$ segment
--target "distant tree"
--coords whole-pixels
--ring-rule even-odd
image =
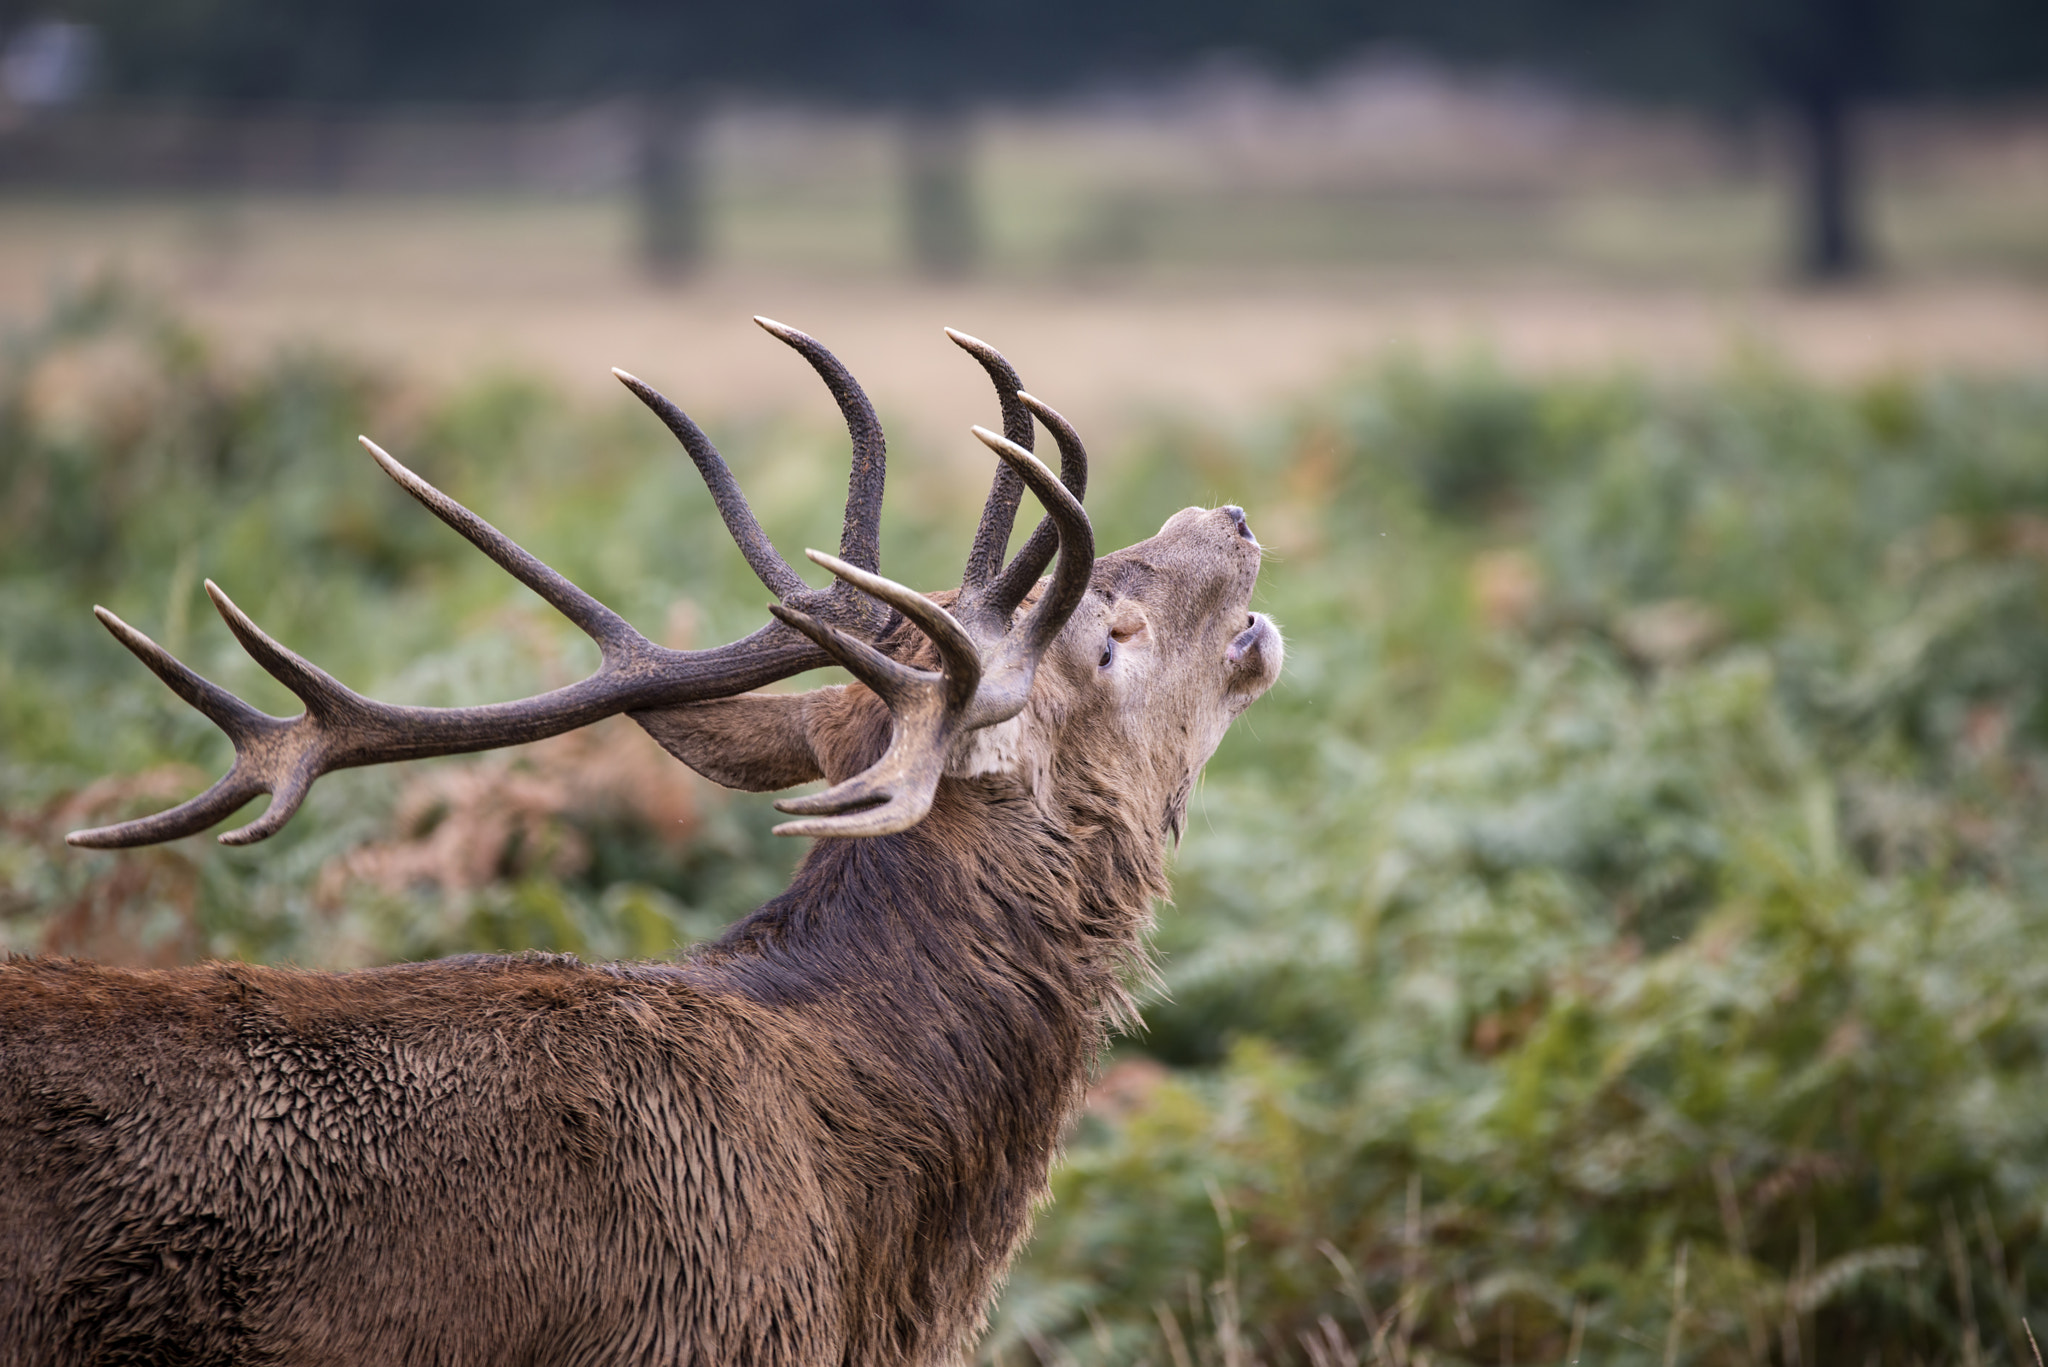
[[[1093,63],[1167,63],[1194,50],[1228,48],[1265,60],[1283,72],[1303,74],[1352,58],[1366,45],[1396,39],[1449,59],[1511,64],[1556,72],[1580,85],[1628,98],[1730,113],[1770,111],[1787,118],[1795,132],[1798,216],[1796,268],[1810,280],[1841,280],[1869,267],[1871,255],[1861,213],[1860,115],[1873,101],[1994,96],[2048,89],[2048,0],[1437,0],[1191,0],[1171,7],[1148,0],[1108,0],[1095,6],[1060,1],[1053,9],[1090,32]]]
[[[504,103],[622,97],[633,101],[640,253],[651,274],[669,279],[695,266],[707,245],[700,147],[704,113],[715,95],[729,90],[780,86],[784,56],[816,41],[789,4],[745,5],[608,0],[572,5],[553,0],[76,0],[69,9],[103,33],[105,84],[118,96],[194,100],[218,106],[294,104],[346,109],[392,103],[466,101]]]
[[[1730,112],[1767,110],[1788,118],[1795,134],[1798,216],[1796,267],[1804,277],[1822,281],[1848,278],[1868,268],[1872,257],[1861,213],[1860,115],[1873,101],[1993,96],[2048,87],[2048,0],[1467,0],[1398,16],[1408,35],[1446,55],[1531,64],[1624,97]],[[1320,9],[1332,41],[1345,25],[1366,33],[1353,7],[1333,2]]]
[[[1233,50],[1301,75],[1349,58],[1370,43],[1400,40],[1454,59],[1543,67],[1618,95],[1728,110],[1774,107],[1799,131],[1800,270],[1817,279],[1843,278],[1867,266],[1870,255],[1858,216],[1858,112],[1874,99],[1993,94],[2048,85],[2048,0],[1177,0],[873,0],[859,5],[810,0],[210,0],[71,0],[55,9],[101,27],[107,82],[116,92],[233,101],[519,100],[628,95],[641,99],[643,243],[650,262],[667,273],[685,267],[704,241],[695,144],[703,109],[722,92],[745,91],[897,111],[903,125],[908,236],[919,264],[938,273],[963,270],[976,245],[966,112],[991,98],[1043,98],[1108,78],[1165,75],[1206,53]]]
[[[1806,278],[1822,281],[1848,278],[1868,269],[1872,259],[1861,211],[1860,115],[1874,101],[1993,96],[2048,86],[2048,4],[2041,0],[1530,0],[1535,19],[1548,29],[1545,56],[1623,93],[1738,108],[1771,107],[1792,121],[1798,170],[1797,267]]]

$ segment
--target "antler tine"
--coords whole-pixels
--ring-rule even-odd
[[[815,641],[888,702],[895,732],[884,758],[861,773],[821,793],[777,802],[778,809],[791,814],[832,818],[780,824],[774,830],[784,835],[879,835],[909,828],[929,811],[955,721],[968,713],[984,673],[980,653],[969,634],[946,610],[915,590],[811,549],[806,555],[842,580],[896,608],[930,638],[941,656],[942,670],[936,674],[903,665],[870,646],[806,615],[779,607],[771,608],[777,617]]]
[[[70,833],[67,843],[88,848],[117,848],[150,844],[194,834],[221,820],[259,793],[270,792],[272,800],[258,820],[219,837],[222,844],[241,845],[260,841],[285,825],[324,770],[316,742],[289,720],[266,715],[198,675],[105,608],[94,609],[101,622],[171,688],[226,733],[236,752],[228,774],[201,795],[165,812],[131,822]],[[300,698],[312,718],[331,723],[365,701],[318,668],[269,637],[210,579],[204,589],[244,649],[264,668]]]
[[[599,646],[605,662],[615,664],[635,646],[646,644],[645,639],[618,615],[502,533],[498,529],[403,465],[365,435],[357,439],[385,473],[431,512],[590,636]]]
[[[822,793],[777,802],[778,810],[819,818],[778,824],[773,830],[780,835],[844,836],[889,834],[913,826],[928,812],[943,764],[949,716],[957,716],[967,703],[956,698],[964,678],[969,698],[981,672],[977,653],[955,625],[955,642],[940,649],[949,662],[946,673],[937,675],[904,665],[854,637],[805,613],[777,604],[769,609],[777,618],[811,639],[887,702],[896,732],[881,762]],[[903,586],[887,582],[893,600],[921,597]],[[965,647],[965,672],[955,672],[960,647]],[[833,560],[834,572],[855,568]]]
[[[901,664],[859,640],[803,612],[773,604],[770,610],[777,618],[814,641],[887,702],[895,728],[890,745],[881,760],[854,777],[818,794],[776,802],[779,811],[820,818],[779,824],[773,829],[777,835],[844,836],[889,834],[915,825],[928,811],[943,763],[948,715],[957,714],[950,678]],[[969,644],[973,678],[979,678],[979,661]],[[914,597],[914,591],[891,585]]]
[[[1018,467],[1048,511],[1046,521],[1052,524],[1059,560],[1051,589],[1040,601],[1024,633],[1039,651],[1056,635],[1085,594],[1094,562],[1094,541],[1091,522],[1082,504],[1086,483],[1087,455],[1076,430],[1061,414],[1031,394],[1020,392],[1019,399],[1051,430],[1062,453],[1062,475],[1054,481],[1049,470],[1025,448],[1008,453],[1008,459],[1024,458]],[[1029,545],[1010,568],[1024,567]],[[1044,570],[1042,560],[1032,571],[1030,583]]]
[[[93,611],[99,622],[183,700],[232,737],[238,729],[253,730],[273,719],[196,673],[148,637],[103,606],[95,605]]]
[[[239,609],[217,584],[208,578],[202,585],[215,607],[246,652],[269,673],[300,699],[312,714],[333,715],[351,694],[339,681],[270,637],[251,619]]]
[[[228,774],[203,793],[169,810],[133,821],[68,833],[66,843],[83,848],[115,849],[157,843],[195,834],[223,819],[267,788],[263,780],[255,775],[247,758],[250,751],[266,751],[275,746],[289,723],[262,713],[199,675],[103,606],[94,606],[96,618],[174,692],[228,735],[236,750],[236,759]]]
[[[964,628],[943,608],[912,589],[812,549],[806,555],[854,587],[892,605],[928,635],[941,656],[942,671],[936,674],[906,666],[856,639],[805,614],[777,606],[770,611],[830,653],[888,703],[895,729],[884,757],[859,774],[823,792],[778,802],[777,810],[820,819],[783,823],[775,827],[776,834],[822,836],[881,835],[914,826],[929,810],[957,722],[969,712],[982,678],[981,654]]]
[[[1050,511],[995,584],[986,591],[986,608],[1006,624],[1010,613],[1021,603],[1063,544],[1062,532]],[[1045,424],[1053,435],[1061,453],[1060,482],[1077,503],[1085,496],[1088,477],[1088,456],[1077,432],[1062,415],[1030,394],[1020,391],[1016,398]],[[1031,443],[1016,443],[1023,451],[1031,452]]]
[[[886,443],[879,419],[863,389],[843,365],[829,350],[806,333],[758,315],[753,321],[800,353],[825,382],[846,421],[852,446],[852,463],[840,547],[841,558],[871,573],[879,568],[879,523],[886,472]]]
[[[218,839],[222,845],[239,846],[256,843],[276,833],[299,809],[314,783],[322,774],[317,755],[308,752],[297,755],[281,781],[271,788],[271,801],[262,815],[245,826],[223,833]]]
[[[930,638],[938,651],[949,682],[948,701],[965,706],[979,681],[982,668],[981,655],[971,636],[949,612],[926,596],[895,581],[869,573],[823,552],[806,550],[808,558],[855,587],[897,609]]]
[[[698,469],[729,532],[750,567],[765,586],[781,600],[805,591],[804,581],[780,555],[759,524],[738,483],[716,447],[684,411],[658,391],[625,370],[614,367],[612,373],[661,419],[682,445]]]
[[[1023,482],[1007,464],[998,465],[963,573],[962,588],[971,595],[994,578],[1002,565],[1024,487]],[[1028,450],[1033,448],[1035,434],[1030,414],[1019,398],[1023,383],[1013,365],[995,348],[980,339],[949,327],[944,330],[947,337],[977,360],[996,387],[1006,437]]]
[[[772,602],[768,607],[772,616],[809,638],[841,665],[885,700],[900,696],[905,690],[927,674],[894,660],[871,645],[803,611]]]
[[[1014,468],[1048,510],[1048,519],[1054,523],[1058,542],[1058,562],[1051,587],[1041,598],[1019,634],[1034,651],[1041,651],[1063,626],[1085,594],[1094,563],[1093,527],[1079,499],[1034,455],[986,428],[974,427],[974,435]]]
[[[121,849],[160,843],[200,833],[225,818],[265,790],[259,782],[241,772],[239,765],[201,794],[169,810],[133,821],[71,832],[65,836],[66,843],[78,848]]]
[[[973,434],[1015,469],[1047,509],[1058,536],[1058,562],[1052,582],[1023,624],[1003,638],[989,666],[969,725],[978,726],[1005,720],[1022,709],[1041,658],[1086,594],[1095,561],[1092,526],[1080,502],[1033,455],[989,430],[976,426]]]
[[[821,838],[855,838],[894,834],[916,825],[929,811],[942,765],[933,751],[924,751],[914,763],[894,766],[885,774],[874,768],[831,792],[843,795],[844,810],[835,808],[833,814],[780,823],[771,829],[774,835]],[[796,804],[816,801],[826,795],[820,794],[815,798],[777,802],[777,809],[794,814],[805,809]]]

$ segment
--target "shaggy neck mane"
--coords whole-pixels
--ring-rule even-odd
[[[1108,794],[1086,784],[1060,820],[1051,818],[1003,779],[946,780],[928,817],[913,830],[880,838],[820,841],[798,868],[788,889],[692,957],[691,966],[715,983],[765,1005],[794,1010],[842,1008],[874,1019],[862,1038],[896,1053],[946,1056],[969,1097],[998,1095],[1004,1083],[1056,1059],[1069,1087],[1079,1082],[1111,1029],[1136,1022],[1127,984],[1150,971],[1142,940],[1151,923],[1151,904],[1167,892],[1161,833],[1130,821]],[[981,1077],[979,1064],[1000,1065],[1001,1077]]]
[[[797,1019],[816,1048],[811,1104],[853,1157],[841,1195],[864,1272],[848,1292],[864,1302],[849,1319],[879,1336],[884,1353],[907,1352],[931,1335],[963,1343],[981,1330],[983,1309],[1045,1190],[1051,1160],[1111,1028],[1135,1019],[1127,982],[1147,970],[1143,939],[1154,898],[1165,893],[1163,832],[1131,821],[1112,797],[1113,785],[1071,773],[1055,778],[1060,810],[1049,814],[1006,777],[947,780],[923,823],[896,836],[818,842],[785,892],[691,957],[685,971],[702,985]]]

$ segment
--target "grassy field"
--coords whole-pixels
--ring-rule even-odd
[[[1751,351],[1832,380],[1935,368],[2035,371],[2048,364],[2048,126],[2037,113],[1888,116],[1871,127],[1871,223],[1882,271],[1866,288],[1815,294],[1789,289],[1784,152],[1768,127],[1738,135],[1650,113],[1583,106],[1521,91],[1416,82],[1398,71],[1350,88],[1298,95],[1227,82],[1146,103],[985,115],[974,138],[982,259],[971,277],[947,284],[914,278],[904,264],[899,149],[890,123],[775,110],[731,110],[714,121],[706,149],[711,243],[705,268],[678,284],[657,288],[636,269],[632,213],[616,170],[574,192],[10,196],[0,200],[0,318],[27,325],[52,292],[113,273],[175,305],[230,362],[259,367],[280,347],[335,347],[434,393],[490,373],[527,375],[585,398],[604,396],[612,364],[662,380],[707,415],[740,423],[822,410],[808,374],[751,334],[746,318],[761,312],[809,329],[845,354],[889,414],[899,443],[981,459],[960,437],[980,402],[937,329],[957,325],[1009,348],[1098,441],[1130,438],[1165,413],[1232,424],[1394,352],[1452,365],[1484,355],[1519,373],[1702,376]],[[448,141],[424,114],[380,135],[392,157]],[[592,161],[573,117],[554,156]]]
[[[279,350],[340,350],[431,394],[494,375],[527,377],[590,401],[608,401],[613,364],[649,377],[705,416],[743,424],[830,415],[812,376],[747,323],[758,312],[804,327],[833,345],[877,398],[899,449],[964,464],[963,485],[980,484],[980,455],[964,428],[983,417],[978,382],[938,332],[949,324],[990,338],[1099,443],[1129,440],[1164,416],[1233,425],[1389,354],[1454,365],[1486,357],[1519,374],[1564,375],[1626,370],[1650,377],[1703,377],[1743,353],[1777,357],[1802,372],[1840,381],[1961,366],[1981,374],[2048,367],[2048,290],[2017,276],[1905,275],[1853,292],[1812,294],[1778,288],[1761,258],[1750,280],[1716,285],[1684,276],[1642,281],[1489,265],[1462,270],[1243,263],[1175,276],[987,276],[949,285],[916,280],[892,270],[837,272],[802,262],[723,263],[673,289],[648,286],[630,267],[623,205],[297,199],[237,203],[0,203],[0,316],[25,327],[42,314],[52,290],[115,275],[147,289],[203,328],[224,365],[260,368]]]
[[[998,1316],[987,1356],[1018,1364],[2019,1363],[2048,1259],[2048,1115],[2038,1103],[2048,1015],[2048,391],[2037,378],[1894,372],[1818,384],[1754,355],[1701,375],[1524,376],[1481,360],[1381,362],[1242,420],[1136,418],[1098,447],[1090,507],[1105,545],[1137,539],[1183,503],[1240,500],[1274,551],[1260,602],[1289,629],[1289,674],[1227,740],[1194,804],[1159,937],[1166,991],[1111,1060]],[[120,856],[67,851],[61,831],[162,806],[219,772],[226,746],[91,622],[100,600],[262,707],[287,700],[236,648],[197,588],[210,575],[272,632],[378,697],[437,704],[515,696],[583,671],[590,648],[395,490],[352,447],[366,430],[662,640],[712,642],[751,628],[761,598],[664,432],[633,405],[505,379],[436,392],[330,351],[246,361],[142,295],[81,289],[8,343],[0,399],[0,943],[154,964],[218,955],[341,966],[482,948],[658,956],[705,935],[776,888],[798,850],[768,837],[766,803],[706,789],[625,724],[504,755],[331,775],[280,837],[245,851],[197,840]],[[782,545],[830,537],[844,445],[815,400],[798,417],[738,414],[713,427]],[[884,542],[889,571],[924,586],[954,581],[983,474],[911,441],[897,463]],[[980,419],[980,386],[950,363],[946,379]]]

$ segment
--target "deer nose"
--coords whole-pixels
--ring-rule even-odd
[[[1256,543],[1256,538],[1250,529],[1244,509],[1236,505],[1226,505],[1220,510],[1230,518],[1239,537]]]

